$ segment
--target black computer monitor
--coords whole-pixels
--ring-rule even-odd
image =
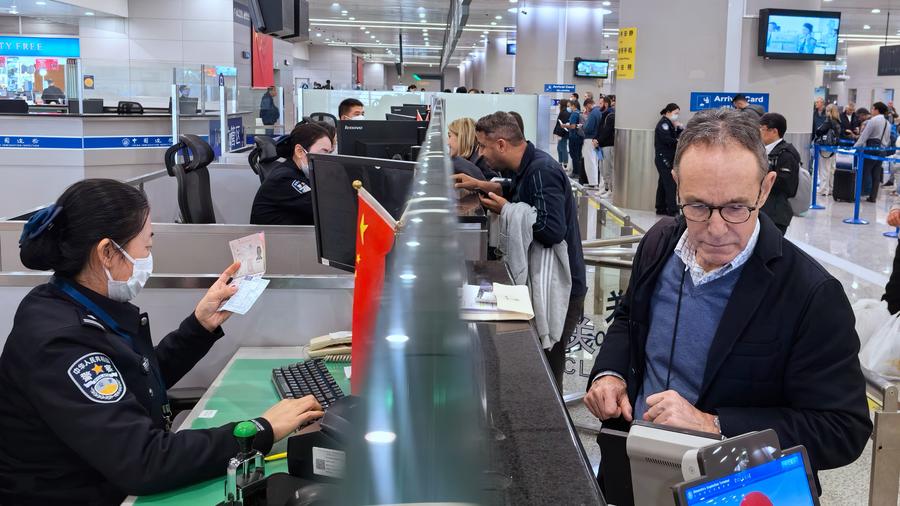
[[[424,119],[427,115],[428,110],[428,106],[419,104],[404,104],[400,106],[391,106],[391,113],[396,114],[416,117],[417,113]]]
[[[413,116],[409,116],[400,114],[385,113],[386,120],[393,121],[415,121],[417,117]]]
[[[409,160],[410,147],[421,144],[424,138],[428,123],[423,121],[407,121],[367,120],[365,121],[339,121],[337,128],[337,141],[339,154],[372,158]]]
[[[356,223],[358,211],[357,191],[352,187],[353,181],[360,180],[363,186],[395,219],[399,220],[409,199],[412,187],[415,163],[409,162],[337,155],[309,154],[309,158],[318,259],[320,263],[350,272],[355,270]],[[371,120],[352,123],[372,123]]]

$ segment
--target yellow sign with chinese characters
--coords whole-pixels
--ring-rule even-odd
[[[633,79],[635,70],[637,27],[626,27],[619,29],[618,42],[618,51],[616,65],[616,79]]]

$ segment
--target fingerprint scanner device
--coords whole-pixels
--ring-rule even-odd
[[[674,428],[637,420],[633,422],[627,437],[626,449],[632,477],[634,506],[664,505],[672,503],[672,487],[686,480],[696,479],[701,476],[701,466],[698,455],[698,449],[723,441],[721,435]]]
[[[319,422],[310,426],[310,429],[318,425],[318,430],[303,430],[297,435],[289,438],[287,444],[288,471],[293,476],[322,483],[337,483],[343,479],[346,462],[346,451],[349,438],[363,438],[362,432],[355,427],[362,425],[354,422],[362,415],[362,400],[355,396],[346,396],[339,399],[329,407]]]
[[[723,474],[709,475],[677,485],[674,489],[676,506],[719,506],[731,504],[746,506],[770,506],[777,505],[806,506],[820,506],[809,461],[804,447],[798,446],[785,450],[777,450],[770,460],[747,467],[739,466]]]
[[[256,424],[250,421],[245,421],[237,424],[234,429],[233,434],[239,445],[239,453],[229,461],[226,473],[225,490],[225,500],[216,506],[253,506],[266,504],[265,462],[262,453],[252,448],[253,441],[258,431]]]

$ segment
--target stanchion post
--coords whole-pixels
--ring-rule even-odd
[[[819,176],[819,146],[815,142],[813,145],[813,173],[812,196],[810,209],[817,210],[825,209],[825,207],[817,203],[817,195]]]
[[[860,219],[860,210],[862,186],[862,180],[864,160],[865,154],[863,150],[857,149],[855,154],[857,158],[857,172],[855,182],[855,190],[854,213],[853,218],[848,218],[842,221],[847,224],[862,225],[867,225],[868,221]]]
[[[899,235],[900,237],[900,227],[896,227],[895,230],[882,233],[884,237],[893,238],[897,239]]]

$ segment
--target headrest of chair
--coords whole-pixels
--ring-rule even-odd
[[[330,124],[331,126],[336,127],[337,125],[337,117],[329,113],[323,112],[310,113],[309,118],[317,122],[325,122]]]
[[[189,172],[209,165],[215,158],[215,154],[211,146],[199,136],[191,134],[184,134],[179,136],[179,141],[186,147],[190,154],[190,161],[186,155],[184,168],[185,172]]]
[[[271,162],[277,160],[279,157],[275,141],[271,138],[267,136],[254,136],[255,150],[258,151],[258,161],[264,163]]]
[[[143,108],[141,104],[137,102],[127,101],[119,101],[117,107],[117,114],[143,114]]]

